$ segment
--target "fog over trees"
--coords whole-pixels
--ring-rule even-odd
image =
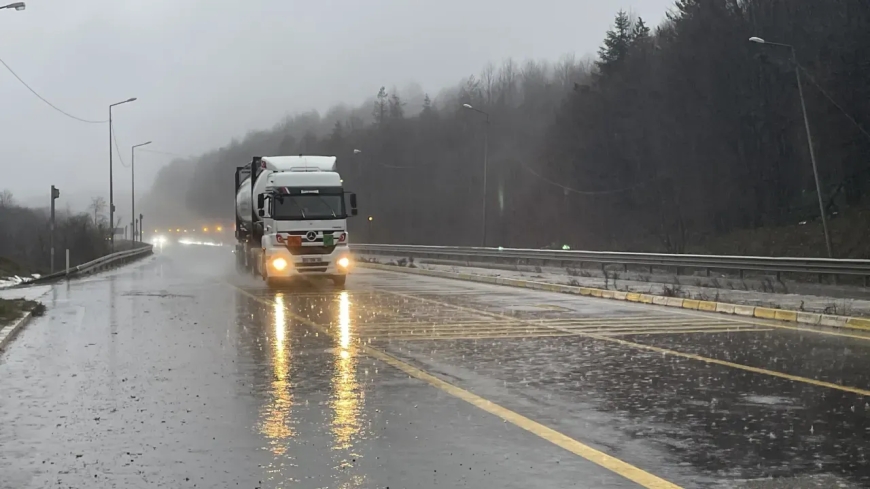
[[[573,248],[683,252],[704,239],[743,230],[816,222],[819,209],[794,70],[800,70],[818,161],[825,208],[834,221],[863,204],[870,178],[870,3],[865,0],[678,0],[664,23],[654,27],[624,11],[618,13],[595,58],[567,56],[555,61],[506,59],[488,64],[453,87],[429,94],[421,90],[396,90],[387,79],[368,102],[355,108],[340,104],[321,114],[314,112],[293,115],[270,130],[254,132],[193,160],[177,160],[162,170],[142,207],[154,226],[173,226],[210,220],[229,222],[233,219],[233,170],[257,155],[336,154],[346,188],[359,194],[361,217],[352,221],[353,240],[386,243],[480,245],[482,237],[484,137],[488,127],[485,114],[462,107],[465,103],[489,115],[486,201],[488,246],[536,247],[569,242]],[[748,42],[751,36],[794,45],[798,66],[786,47]],[[835,236],[835,245],[867,235],[866,222],[851,237]],[[808,246],[806,255],[824,251]]]

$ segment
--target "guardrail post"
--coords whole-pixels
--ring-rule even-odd
[[[68,278],[69,274],[70,264],[70,260],[69,249],[65,249],[65,274]]]
[[[705,268],[705,275],[706,277],[710,277],[710,270],[709,268]]]

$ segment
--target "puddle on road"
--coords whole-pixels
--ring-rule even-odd
[[[773,408],[790,409],[803,409],[803,407],[797,404],[796,400],[791,398],[777,396],[763,395],[744,395],[742,398],[744,402],[738,404],[745,405],[749,405],[764,406]]]

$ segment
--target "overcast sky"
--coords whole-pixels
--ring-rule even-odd
[[[135,96],[139,101],[114,108],[115,127],[124,162],[129,165],[130,145],[153,139],[153,149],[191,156],[206,151],[250,130],[270,127],[286,114],[313,108],[322,110],[337,102],[359,103],[383,85],[400,87],[413,80],[433,95],[467,75],[478,72],[485,63],[509,57],[555,60],[564,53],[594,54],[619,7],[644,17],[649,25],[657,25],[674,0],[537,0],[531,3],[490,0],[28,0],[26,11],[0,10],[0,57],[41,95],[64,110],[84,119],[106,120],[109,104]],[[0,189],[9,188],[24,202],[47,193],[53,183],[70,195],[108,193],[108,125],[88,124],[67,118],[43,104],[0,65]],[[145,191],[159,166],[168,162],[167,156],[137,152],[137,193]],[[116,195],[129,194],[130,170],[115,162]]]

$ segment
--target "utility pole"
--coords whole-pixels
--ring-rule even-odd
[[[795,72],[802,112],[805,128],[817,194],[821,220],[828,257],[834,258],[832,243],[828,227],[823,195],[817,165],[815,151],[813,143],[809,120],[802,86],[802,82],[800,74],[801,68],[796,55],[796,50],[794,46],[789,44],[770,42],[758,37],[751,37],[749,41],[757,44],[768,45],[785,48],[790,50]]]
[[[114,252],[114,238],[115,230],[114,213],[115,209],[113,197],[113,137],[112,114],[112,108],[115,106],[131,102],[137,100],[134,96],[124,101],[109,105],[109,185],[109,210],[110,214],[109,219],[111,229],[110,230],[111,251]]]
[[[54,273],[55,261],[55,201],[60,195],[60,190],[53,185],[51,187],[50,223],[50,273]]]
[[[466,103],[461,105],[463,108],[477,112],[485,116],[484,148],[483,149],[483,187],[482,192],[483,196],[482,215],[482,247],[486,247],[487,239],[487,185],[488,163],[488,137],[490,126],[490,114],[482,110],[476,108],[469,104]]]
[[[131,146],[131,216],[135,222],[136,215],[135,210],[135,148],[151,144],[151,141]],[[137,241],[137,228],[134,221],[132,237],[132,241]],[[139,239],[141,242],[141,237]]]

